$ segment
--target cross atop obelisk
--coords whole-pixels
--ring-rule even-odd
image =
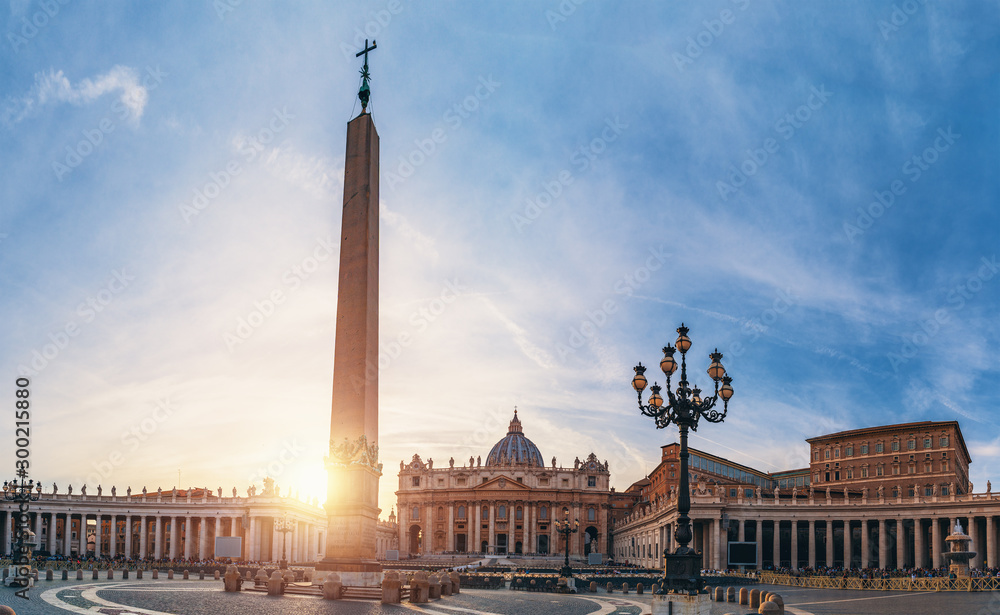
[[[371,47],[368,46],[368,39],[365,39],[365,48],[357,53],[356,57],[364,56],[364,64],[361,71],[362,79],[362,85],[358,92],[358,96],[362,104],[362,113],[365,113],[370,97],[370,89],[369,85],[370,75],[368,67],[368,52],[377,48],[377,43],[373,38]]]

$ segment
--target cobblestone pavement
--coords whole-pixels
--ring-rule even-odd
[[[111,581],[41,581],[29,591],[30,601],[17,598],[11,588],[0,588],[0,604],[10,605],[18,615],[59,615],[65,613],[78,613],[110,615],[248,615],[261,613],[317,615],[321,614],[370,615],[427,613],[433,615],[521,615],[525,614],[566,615],[645,615],[650,613],[650,595],[594,594],[561,595],[493,590],[463,590],[461,594],[423,605],[383,605],[374,602],[348,601],[331,602],[312,597],[290,596],[275,598],[256,593],[225,594],[221,581],[143,580],[117,580]],[[779,586],[758,586],[763,589],[781,594],[791,615],[1000,615],[1000,593],[926,592],[888,592],[804,589]],[[712,603],[712,615],[751,613],[749,607],[728,603]]]

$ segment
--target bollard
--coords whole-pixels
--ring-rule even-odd
[[[68,570],[64,569],[61,576],[62,580],[68,580]]]
[[[452,580],[452,591],[453,595],[460,593],[460,576],[458,572],[454,571],[449,574]]]
[[[641,595],[642,594],[643,594],[644,587],[642,583],[637,583],[636,588],[636,593]]]
[[[262,568],[258,569],[254,577],[254,581],[255,585],[265,585],[268,580],[268,576],[265,570]]]
[[[167,579],[173,579],[174,577],[174,573],[173,569],[168,569],[167,574]]]
[[[759,589],[751,589],[750,592],[750,599],[749,606],[753,609],[759,608],[761,601],[761,593]]]
[[[398,571],[393,570],[389,570],[385,573],[381,587],[382,591],[382,604],[399,604],[401,600],[402,583]]]
[[[768,600],[761,604],[757,612],[760,614],[779,615],[782,613],[781,607],[780,607],[774,602]]]
[[[106,580],[113,580],[114,578],[114,573],[113,569],[108,569],[106,578],[108,579]]]
[[[658,594],[660,589],[660,588],[659,584],[655,583],[653,583],[651,587],[651,593],[654,594]]]
[[[749,593],[748,588],[744,587],[739,588],[739,605],[749,605]]]
[[[726,591],[726,601],[731,603],[736,602],[737,598],[736,587],[728,587]]]
[[[79,580],[83,580],[83,570],[81,569],[79,569],[75,572],[77,572],[76,579]]]
[[[224,581],[224,591],[229,592],[239,592],[242,588],[242,579],[235,565],[228,566]],[[216,569],[216,578],[218,578],[218,572]]]
[[[283,595],[285,583],[280,572],[276,570],[272,574],[267,584],[267,592],[269,596],[278,596]],[[326,596],[324,593],[324,599]]]
[[[428,577],[428,599],[436,600],[441,598],[442,594],[442,588],[439,576],[436,574],[430,574]]]
[[[97,569],[96,568],[92,570],[92,580],[98,580],[99,578],[99,574]]]
[[[295,573],[287,569],[282,572],[282,577],[286,584],[295,583]]]
[[[129,571],[127,568],[122,570],[122,579],[125,580],[129,579]]]
[[[54,580],[54,572],[52,568],[51,567],[46,569],[45,578],[46,581],[50,581]]]
[[[136,572],[136,579],[142,579],[143,577],[143,571],[142,569],[138,569]]]
[[[205,574],[203,570],[199,572],[199,580],[204,580],[205,578]]]
[[[622,593],[624,594],[628,594],[629,590],[629,586],[627,582],[623,582],[622,587]]]
[[[152,578],[153,580],[157,580],[159,578],[158,569],[153,569],[152,572]]]
[[[218,569],[214,570],[214,580],[220,580],[220,573]],[[228,567],[227,570],[228,572]]]
[[[714,587],[714,602],[725,602],[725,592],[724,588],[720,587]]]
[[[597,585],[596,581],[591,581],[589,586],[589,590],[592,594],[597,592]]]
[[[452,581],[450,575],[446,572],[439,573],[439,577],[441,588],[441,597],[452,595]]]
[[[767,599],[777,605],[779,614],[783,615],[785,611],[784,605],[782,597],[778,594],[770,594]]]
[[[611,582],[608,582],[606,586],[606,590],[608,594],[614,593],[613,592],[613,586]]]

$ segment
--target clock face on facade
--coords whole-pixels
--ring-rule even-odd
[[[592,470],[596,469],[596,465],[594,462],[590,462],[588,467]]]

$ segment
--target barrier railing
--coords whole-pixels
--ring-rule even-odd
[[[843,589],[889,591],[994,591],[1000,589],[1000,579],[993,577],[979,577],[954,579],[944,578],[917,578],[903,577],[864,579],[856,577],[799,576],[763,571],[759,572],[759,582],[763,584],[783,585],[797,587],[823,589]]]

